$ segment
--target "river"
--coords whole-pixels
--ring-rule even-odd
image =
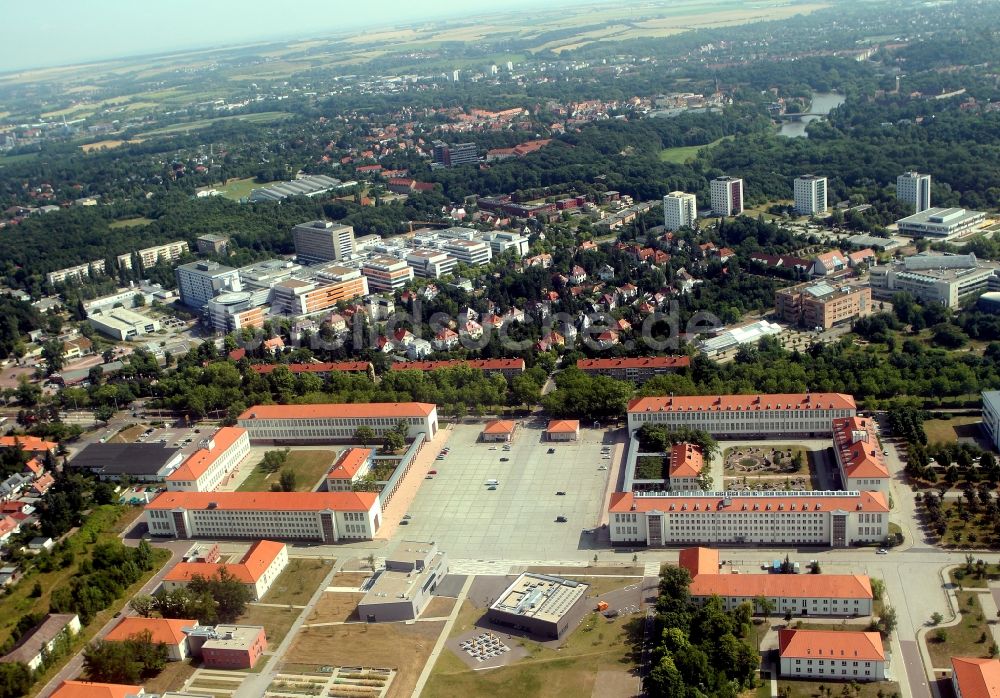
[[[809,111],[813,115],[801,117],[796,120],[783,120],[778,132],[780,136],[793,137],[807,137],[806,127],[810,122],[824,117],[818,115],[825,115],[845,101],[844,95],[836,93],[814,93]]]

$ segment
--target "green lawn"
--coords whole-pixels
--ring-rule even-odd
[[[273,111],[242,115],[220,117],[209,119],[201,119],[167,126],[137,134],[143,138],[168,135],[203,129],[217,123],[236,120],[246,121],[252,123],[270,123],[283,120],[292,117],[290,113]]]
[[[277,604],[305,605],[330,571],[333,560],[293,558],[283,572],[274,582],[262,601],[266,603]]]
[[[957,442],[959,436],[969,436],[974,437],[980,435],[979,426],[982,421],[981,416],[961,416],[946,420],[934,419],[924,421],[924,428],[929,443],[940,442]]]
[[[943,642],[936,639],[937,629],[931,629],[926,634],[926,641],[934,667],[941,669],[950,668],[950,658],[954,656],[981,657],[988,657],[992,641],[986,619],[979,601],[977,592],[960,591],[956,594],[958,599],[962,616],[961,621],[956,625],[940,629],[947,635]],[[980,641],[985,633],[986,641]]]
[[[843,693],[844,687],[850,686],[849,682],[837,681],[827,681],[826,683],[819,681],[789,680],[778,680],[779,695],[787,687],[791,691],[788,695],[792,698],[815,698],[828,695],[819,687],[832,688],[832,696],[839,696],[848,695],[852,698],[879,698],[883,696],[887,698],[894,695],[899,696],[899,685],[895,683],[883,682],[858,683],[858,692],[852,691],[848,694]]]
[[[289,469],[296,473],[296,482],[295,491],[304,492],[313,490],[318,482],[329,469],[336,455],[336,451],[320,450],[291,450],[280,470],[274,473],[267,473],[258,465],[241,485],[239,491],[249,492],[270,491],[271,484],[279,481],[281,470]]]
[[[664,149],[658,154],[661,161],[678,164],[683,164],[696,158],[701,150],[710,148],[724,141],[733,139],[733,136],[726,136],[710,143],[702,145],[677,147]]]
[[[988,581],[1000,579],[1000,564],[995,564],[986,563],[984,570],[985,574],[982,576],[976,576],[974,567],[972,574],[966,574],[964,566],[951,570],[949,574],[952,582],[966,589],[986,589]]]
[[[252,190],[256,188],[263,188],[275,182],[258,183],[254,177],[233,179],[224,184],[218,184],[207,188],[217,190],[223,198],[238,201],[244,198],[248,198]]]

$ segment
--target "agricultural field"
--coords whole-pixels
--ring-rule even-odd
[[[218,123],[234,120],[239,120],[254,123],[272,123],[292,117],[290,113],[273,111],[242,115],[228,116],[197,120],[175,124],[144,132],[140,135],[146,138],[169,135],[203,129]]]

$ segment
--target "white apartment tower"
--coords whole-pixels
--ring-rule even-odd
[[[665,228],[669,231],[675,231],[684,227],[692,227],[697,217],[696,195],[678,191],[674,191],[665,196],[663,200]]]
[[[801,215],[810,216],[825,213],[828,209],[827,186],[827,178],[809,174],[798,177],[794,180],[794,200],[796,211]]]
[[[714,216],[735,216],[740,214],[744,211],[743,179],[725,176],[711,180],[711,205]]]
[[[931,176],[927,174],[921,174],[914,171],[909,171],[897,177],[897,198],[913,208],[916,214],[931,208]]]
[[[315,220],[293,226],[292,233],[297,257],[308,263],[331,261],[336,261],[351,257],[354,252],[354,230],[352,226],[337,224],[327,221]]]

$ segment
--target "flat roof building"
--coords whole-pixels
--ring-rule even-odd
[[[265,201],[279,202],[288,197],[297,196],[315,197],[330,191],[356,184],[356,182],[341,182],[341,180],[323,175],[310,175],[300,177],[294,180],[272,184],[266,187],[252,189],[248,199],[250,203]]]
[[[193,655],[200,656],[204,666],[209,669],[248,670],[253,668],[267,647],[267,642],[265,628],[261,626],[241,625],[218,625],[213,628],[198,627],[187,634]]]
[[[645,545],[653,547],[681,544],[701,544],[822,545],[839,548],[861,543],[881,543],[888,537],[889,509],[885,495],[875,491],[738,492],[665,492],[661,493],[617,492],[611,495],[609,531],[612,545]]]
[[[827,186],[828,182],[826,177],[809,174],[795,178],[793,188],[795,209],[800,215],[809,216],[826,213],[828,209],[828,199]]]
[[[982,224],[986,218],[986,213],[968,210],[963,208],[930,208],[896,221],[898,230],[901,235],[916,237],[930,237],[940,239],[951,239],[970,232]]]
[[[547,575],[525,572],[520,575],[499,596],[487,611],[487,617],[491,622],[523,630],[533,635],[554,639],[562,638],[570,628],[570,623],[586,603],[586,594],[589,584]]]
[[[354,230],[352,226],[333,223],[325,220],[316,220],[296,225],[292,228],[292,234],[296,255],[299,260],[310,263],[348,259],[354,255]]]
[[[921,174],[914,171],[908,171],[898,176],[896,184],[897,188],[896,193],[897,199],[908,206],[916,213],[920,213],[931,208],[931,176],[927,174]]]
[[[775,305],[777,313],[783,321],[810,328],[819,327],[826,329],[869,315],[872,311],[871,288],[867,286],[836,286],[826,283],[808,282],[788,288],[780,289],[775,292]]]
[[[145,507],[145,515],[151,535],[185,539],[192,538],[237,538],[293,540],[316,540],[333,544],[343,540],[370,540],[381,525],[381,508],[378,495],[372,492],[163,492]]]
[[[187,241],[176,241],[138,250],[133,253],[127,253],[117,256],[118,267],[132,271],[134,258],[140,261],[144,269],[148,269],[163,261],[168,263],[173,262],[189,253],[189,247]]]
[[[855,416],[856,404],[852,396],[836,393],[805,393],[801,394],[771,394],[645,397],[633,399],[627,409],[629,430],[632,434],[644,424],[663,424],[672,429],[684,427],[705,431],[716,436],[781,435],[815,436],[832,434],[834,419]]]
[[[383,255],[373,257],[367,260],[361,268],[361,273],[367,278],[370,289],[375,292],[384,291],[393,291],[401,289],[414,278],[414,269],[403,260]]]
[[[361,621],[372,622],[403,621],[416,619],[426,606],[438,584],[448,571],[447,555],[439,550],[434,542],[403,540],[392,554],[386,557],[385,569],[378,573],[358,605],[358,614]]]
[[[228,248],[229,240],[228,236],[209,233],[198,236],[197,241],[198,253],[206,255],[221,255],[226,253]]]
[[[1000,282],[995,266],[977,261],[975,254],[959,255],[949,255],[920,253],[888,266],[878,266],[870,268],[870,283],[874,297],[889,299],[897,292],[908,292],[923,303],[936,303],[956,309],[962,301],[980,295]]]
[[[175,268],[175,275],[181,302],[188,307],[199,309],[205,307],[209,300],[224,292],[241,290],[239,270],[209,261],[200,261],[181,265]]]
[[[90,471],[100,479],[114,481],[128,479],[139,482],[163,482],[183,461],[182,449],[169,447],[160,443],[90,443],[69,462],[70,468]]]
[[[765,336],[778,336],[786,330],[780,325],[763,319],[752,323],[726,329],[711,337],[698,343],[698,349],[708,356],[714,356],[737,348],[742,345],[753,344],[760,341]]]
[[[130,340],[138,336],[151,334],[157,332],[161,326],[158,320],[150,318],[125,308],[113,308],[87,314],[88,321],[91,326],[106,335],[120,341]]]
[[[728,176],[723,176],[712,180],[710,184],[711,206],[713,214],[717,216],[735,216],[741,214],[744,209],[744,188],[742,179]]]
[[[415,275],[421,278],[440,278],[445,275],[452,273],[459,261],[444,251],[427,248],[418,248],[407,254],[405,261],[408,266],[412,268]]]
[[[342,301],[349,301],[369,294],[368,279],[357,270],[349,270],[340,280],[329,280],[317,279],[309,281],[293,278],[279,282],[272,288],[271,305],[271,313],[275,315],[286,315],[290,316],[309,315],[330,310]]]
[[[238,425],[248,430],[252,442],[327,442],[333,440],[352,440],[358,427],[369,426],[379,438],[402,422],[409,427],[408,438],[414,438],[422,432],[428,440],[433,438],[438,429],[436,406],[428,403],[363,403],[295,405],[260,405],[250,408],[239,416]]]
[[[990,441],[996,449],[1000,450],[1000,391],[994,390],[988,390],[981,393],[982,403],[982,426],[983,430]]]
[[[460,262],[470,266],[479,266],[488,263],[492,258],[492,249],[490,243],[480,240],[453,239],[443,244],[441,249]]]
[[[667,231],[674,231],[686,227],[692,227],[697,219],[697,204],[696,195],[679,191],[675,191],[670,193],[663,198],[664,218],[664,226]]]

